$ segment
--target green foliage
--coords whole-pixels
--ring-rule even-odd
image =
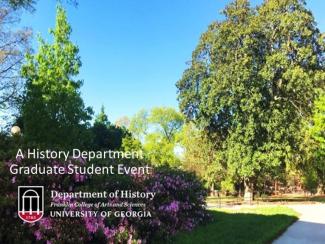
[[[4,162],[6,160],[12,159],[12,155],[16,155],[19,145],[20,143],[21,145],[22,138],[19,136],[18,135],[14,136],[9,136],[9,135],[2,132],[0,132],[0,162]]]
[[[87,140],[86,129],[89,125],[88,121],[91,117],[92,111],[89,107],[86,108],[80,95],[80,88],[83,82],[72,78],[78,75],[81,64],[80,58],[78,55],[78,47],[72,43],[69,39],[71,32],[71,28],[67,21],[66,14],[62,8],[58,6],[55,28],[50,31],[54,39],[53,44],[46,43],[43,39],[39,38],[39,49],[37,55],[27,54],[26,59],[26,63],[22,68],[22,75],[26,80],[25,95],[21,107],[21,117],[24,136],[28,142],[32,142],[38,145],[52,148],[59,147],[81,147]]]
[[[307,141],[304,146],[304,152],[306,153],[309,160],[304,165],[303,170],[303,174],[305,177],[306,185],[310,188],[314,188],[315,177],[316,175],[317,183],[322,187],[323,193],[325,190],[325,93],[322,89],[318,98],[315,102],[315,104],[312,119],[311,121],[312,125],[308,124],[307,137]],[[314,187],[310,187],[311,184]]]
[[[215,146],[212,140],[209,140],[203,131],[198,130],[193,123],[188,123],[183,126],[182,131],[178,135],[178,139],[182,148],[184,149],[183,156],[181,162],[182,168],[188,171],[193,171],[200,177],[205,180],[207,187],[211,188],[215,188],[225,176],[225,171],[223,167],[216,151],[215,150]]]
[[[177,146],[177,135],[180,131],[183,124],[183,116],[173,108],[163,107],[156,107],[149,112],[145,110],[141,110],[131,119],[130,123],[129,130],[135,138],[128,138],[123,142],[125,148],[139,148],[139,142],[143,143],[143,147],[147,159],[155,165],[171,165],[175,166],[179,164],[179,159],[175,153],[175,150]]]
[[[142,150],[142,146],[141,142],[133,137],[131,136],[133,135],[128,135],[122,139],[122,149],[125,151],[137,151]]]
[[[312,168],[307,171],[306,172],[302,179],[303,184],[306,190],[313,194],[315,194],[317,191],[318,186],[319,182],[318,180],[316,171]]]
[[[146,156],[153,165],[166,165],[175,166],[179,165],[179,160],[176,156],[174,151],[175,147],[175,141],[170,141],[165,137],[161,134],[156,132],[157,133],[150,133],[146,136],[144,145],[143,147],[145,151]]]
[[[325,91],[323,90],[321,94],[318,99],[318,100],[315,101],[315,105],[312,119],[313,125],[310,129],[310,133],[313,139],[317,142],[318,146],[318,150],[316,152],[316,156],[324,159],[325,155]]]
[[[324,41],[316,26],[312,13],[305,8],[303,1],[295,0],[282,1],[272,0],[266,1],[257,8],[251,8],[247,0],[237,0],[232,3],[224,10],[225,20],[221,22],[211,24],[208,29],[201,37],[199,44],[193,53],[190,67],[184,73],[182,79],[177,82],[181,110],[188,119],[195,122],[198,127],[205,130],[217,140],[216,149],[226,163],[227,171],[233,179],[251,184],[256,182],[257,178],[266,172],[279,173],[278,169],[284,170],[289,162],[295,162],[299,153],[298,149],[301,142],[301,133],[305,119],[310,117],[312,112],[311,102],[315,100],[316,90],[324,79]]]
[[[148,112],[145,110],[143,109],[141,110],[133,116],[130,122],[129,129],[135,137],[139,140],[141,140],[147,133],[149,124],[148,119]]]
[[[234,182],[231,181],[231,178],[227,178],[221,182],[221,191],[228,193],[229,191],[230,193],[234,192],[235,188],[234,190]]]
[[[102,106],[100,112],[95,119],[94,125],[91,128],[92,133],[93,137],[93,140],[90,146],[90,148],[100,150],[106,149],[116,150],[121,148],[123,143],[123,138],[129,135],[128,131],[123,127],[119,127],[110,123],[108,119],[108,116],[106,115],[104,106]]]
[[[145,136],[145,141],[144,146],[145,152],[151,162],[155,165],[165,165],[178,166],[180,161],[175,152],[177,145],[177,135],[180,131],[183,124],[183,119],[182,115],[173,108],[163,107],[157,107],[152,109],[148,117],[149,124],[152,131]]]
[[[109,125],[109,122],[108,117],[105,112],[105,108],[106,107],[102,106],[100,112],[95,119],[95,125],[96,123],[98,124]]]
[[[175,135],[179,130],[183,124],[183,118],[181,114],[174,109],[173,108],[163,107],[156,107],[151,110],[151,113],[149,119],[150,122],[157,126],[164,138],[170,142],[174,140]]]

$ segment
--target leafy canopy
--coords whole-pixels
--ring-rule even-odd
[[[248,0],[237,0],[228,5],[224,11],[225,17],[224,21],[212,23],[206,32],[202,34],[200,41],[193,53],[190,67],[186,69],[182,77],[177,83],[179,101],[181,110],[188,120],[195,122],[199,128],[206,130],[218,142],[215,149],[222,153],[219,163],[226,165],[227,170],[237,181],[256,182],[257,178],[266,172],[276,172],[280,169],[284,169],[289,162],[295,162],[296,156],[299,152],[300,136],[304,120],[310,118],[312,111],[312,105],[316,94],[315,89],[320,87],[325,78],[324,67],[324,41],[316,25],[311,12],[306,9],[303,1],[295,0],[280,1],[276,0],[268,0],[256,8],[250,8]]]
[[[130,123],[129,130],[135,138],[135,139],[131,137],[124,140],[124,148],[141,148],[140,142],[144,143],[142,147],[143,148],[147,157],[153,164],[160,165],[172,165],[174,166],[179,164],[179,159],[175,152],[177,146],[178,140],[177,134],[180,132],[183,124],[183,116],[173,108],[163,107],[155,107],[149,112],[145,110],[141,110],[131,119]]]

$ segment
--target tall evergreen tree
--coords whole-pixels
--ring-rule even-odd
[[[193,53],[191,66],[185,71],[181,80],[177,82],[181,110],[189,120],[192,120],[217,138],[216,149],[224,154],[220,159],[226,165],[228,173],[238,181],[244,182],[246,186],[246,191],[251,191],[258,177],[265,172],[274,172],[275,175],[290,162],[294,162],[297,158],[301,130],[304,120],[310,116],[315,95],[315,89],[324,78],[324,42],[316,26],[312,15],[305,7],[303,1],[295,0],[280,1],[276,0],[268,0],[256,9],[251,8],[247,0],[236,0],[227,7],[224,12],[226,17],[224,21],[210,25],[207,32],[203,34],[197,47]]]
[[[89,107],[86,108],[80,94],[81,80],[76,80],[73,78],[79,74],[79,69],[81,65],[80,57],[78,55],[78,47],[70,41],[71,28],[67,21],[66,14],[62,7],[58,7],[55,28],[50,31],[54,39],[53,44],[46,43],[42,38],[39,38],[39,51],[34,55],[28,54],[26,63],[22,68],[22,75],[26,80],[26,92],[21,107],[21,111],[24,135],[27,141],[46,147],[70,147],[81,146],[85,140],[84,135],[85,130],[91,117],[92,111]]]

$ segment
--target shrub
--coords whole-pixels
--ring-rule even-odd
[[[182,230],[191,230],[199,224],[207,220],[208,216],[205,210],[205,199],[207,195],[207,192],[204,188],[202,182],[198,180],[194,174],[185,172],[180,170],[176,170],[167,168],[157,168],[155,174],[145,182],[145,190],[151,192],[156,192],[156,196],[153,201],[149,202],[148,205],[154,214],[151,219],[147,220],[144,227],[143,233],[147,233],[148,239],[156,239],[167,238]]]
[[[14,176],[8,174],[8,168],[13,161],[1,165],[1,195],[0,200],[1,212],[0,243],[7,243],[13,240],[25,240],[25,243],[32,243],[36,242],[49,244],[78,242],[83,243],[134,243],[165,239],[182,230],[190,230],[207,219],[208,215],[205,209],[205,198],[207,193],[200,181],[192,174],[169,168],[158,168],[150,175],[99,175],[95,176],[81,175],[54,175],[46,176],[34,175],[30,177],[22,175]],[[47,214],[39,221],[33,224],[23,224],[18,218],[16,213],[17,191],[17,185],[45,185],[45,193],[54,190],[71,192],[80,190],[89,191],[103,191],[128,190],[152,192],[156,192],[155,199],[137,199],[135,203],[142,203],[146,207],[109,207],[109,211],[138,210],[150,211],[152,216],[147,218],[133,217],[118,217],[112,216],[108,217],[50,218]],[[99,210],[83,207],[76,207],[72,205],[65,210]],[[45,213],[48,213],[50,199],[45,194]],[[106,200],[111,203],[122,203],[126,200],[117,198]],[[41,164],[66,165],[66,163],[54,161],[48,161]],[[31,165],[31,161],[18,160],[17,164],[24,165]],[[70,203],[85,201],[80,199],[64,199]],[[69,163],[81,165],[86,163],[81,160],[76,160]],[[57,198],[51,201],[63,202],[63,199]],[[86,202],[98,202],[97,198]],[[108,163],[101,161],[98,165]],[[52,206],[50,210],[56,210]],[[141,163],[132,162],[136,165]]]

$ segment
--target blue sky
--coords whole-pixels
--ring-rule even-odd
[[[142,108],[149,109],[155,106],[171,106],[177,108],[177,96],[175,84],[182,74],[186,66],[186,61],[191,60],[191,54],[197,43],[201,34],[213,20],[219,20],[223,18],[220,12],[229,1],[223,0],[104,0],[80,0],[77,8],[70,5],[64,4],[68,14],[68,18],[73,30],[71,40],[80,47],[80,54],[83,65],[79,77],[85,81],[81,91],[83,98],[87,106],[92,106],[97,114],[102,104],[104,105],[109,118],[113,122],[124,115],[131,116]],[[39,0],[36,8],[36,12],[32,14],[23,14],[21,25],[33,27],[34,34],[40,33],[46,40],[51,40],[48,34],[48,29],[54,26],[56,1],[52,0]],[[307,0],[307,7],[312,10],[321,31],[325,32],[325,1],[317,0]],[[36,42],[34,41],[33,46],[37,50]],[[256,0],[251,3],[256,4],[260,0]]]

